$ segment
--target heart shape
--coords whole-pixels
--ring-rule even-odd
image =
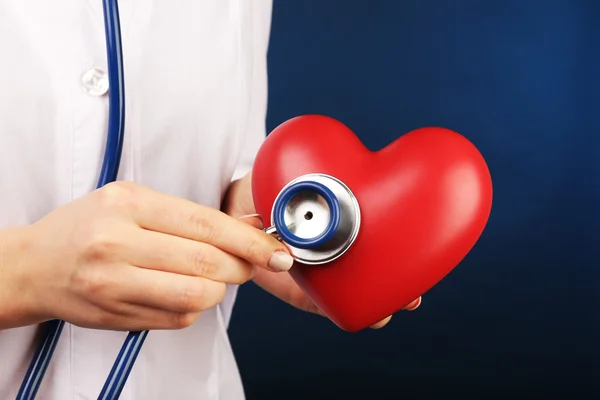
[[[270,224],[271,209],[279,192],[291,180],[308,173],[324,173],[340,179],[352,190],[360,205],[362,217],[360,232],[353,246],[341,257],[325,265],[314,266],[295,263],[289,273],[300,287],[332,321],[342,329],[352,332],[359,331],[397,312],[433,287],[458,265],[479,239],[490,215],[492,202],[492,181],[486,162],[475,146],[460,134],[444,128],[430,127],[411,131],[376,153],[368,150],[348,127],[335,119],[318,115],[305,115],[288,120],[272,131],[258,152],[253,169],[252,191],[257,212]]]

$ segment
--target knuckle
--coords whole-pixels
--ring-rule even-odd
[[[246,247],[244,250],[244,258],[248,260],[249,259],[253,259],[254,255],[255,255],[257,250],[260,246],[259,241],[255,238],[250,238],[250,239],[246,245]]]
[[[268,260],[268,255],[266,255],[267,252],[265,251],[265,256],[261,257],[263,252],[260,240],[252,236],[247,243],[243,252],[243,258],[249,261],[252,261],[260,259],[264,259]],[[266,266],[266,261],[265,264]]]
[[[90,323],[92,327],[96,328],[105,329],[110,327],[114,327],[115,323],[113,315],[107,312],[102,311],[100,312],[90,313],[91,315],[89,316],[90,320],[88,326]]]
[[[113,256],[118,253],[119,243],[113,236],[103,231],[92,231],[83,236],[81,244],[82,248],[81,252],[83,260],[87,262],[104,262],[109,260]]]
[[[243,284],[253,279],[255,272],[255,268],[253,264],[247,263],[243,263],[238,266],[238,272],[235,277],[235,279],[231,279],[228,283],[235,284]]]
[[[202,287],[198,284],[198,288],[194,288],[188,287],[183,290],[180,296],[178,303],[178,309],[183,313],[189,313],[201,311],[205,295],[205,292]]]
[[[238,283],[242,284],[253,279],[255,274],[255,266],[251,264],[248,264],[245,269],[245,273],[242,281]]]
[[[128,210],[135,206],[135,185],[130,182],[119,181],[115,182],[111,182],[98,190],[98,197],[101,208],[115,210]]]
[[[215,300],[216,300],[214,304],[215,306],[223,301],[225,297],[227,288],[226,284],[219,284],[218,287],[217,294],[216,292]]]
[[[192,254],[192,275],[199,277],[210,277],[214,271],[214,264],[210,260],[208,253],[209,251],[207,246],[199,246]]]
[[[88,266],[76,269],[71,278],[71,283],[72,287],[78,288],[81,292],[86,294],[89,297],[94,297],[105,292],[109,286],[109,280],[106,272],[101,268],[97,266]]]
[[[174,314],[174,327],[177,329],[182,329],[190,327],[195,322],[199,315],[200,314],[190,313],[176,313],[178,314]]]
[[[198,213],[191,216],[188,221],[192,231],[193,239],[209,243],[213,243],[218,236],[219,232],[218,228],[211,217],[206,213]]]
[[[210,288],[204,291],[208,294],[205,296],[204,309],[209,309],[221,303],[226,295],[227,286],[225,283],[219,282],[210,281]]]

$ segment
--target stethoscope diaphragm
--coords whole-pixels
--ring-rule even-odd
[[[349,187],[337,178],[324,174],[315,173],[303,175],[293,180],[283,187],[274,201],[271,217],[272,225],[264,231],[275,236],[287,245],[296,261],[303,264],[316,265],[328,263],[342,256],[352,245],[356,239],[360,229],[361,215],[358,200]]]

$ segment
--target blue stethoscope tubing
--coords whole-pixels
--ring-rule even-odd
[[[103,0],[103,8],[110,94],[109,99],[109,112],[106,145],[102,167],[97,184],[97,189],[116,180],[118,174],[123,146],[125,122],[125,97],[124,68],[118,0]],[[16,398],[18,400],[34,400],[55,350],[66,322],[59,320],[53,320],[44,324],[44,334],[43,339],[35,353],[24,378]],[[147,336],[148,331],[129,333],[115,361],[98,399],[107,400],[118,399],[120,395],[139,352]]]
[[[324,185],[314,182],[301,182],[286,189],[278,203],[275,221],[278,230],[287,243],[302,248],[312,248],[318,246],[331,239],[340,222],[340,207],[336,196]],[[103,162],[97,185],[100,188],[116,180],[118,175],[124,138],[125,118],[125,89],[124,68],[118,0],[103,0],[103,7],[109,83],[109,110],[106,145]],[[283,219],[284,211],[282,204],[287,204],[289,199],[304,190],[310,190],[322,195],[327,202],[331,212],[331,221],[323,235],[313,239],[302,239],[289,232]],[[43,339],[34,354],[15,400],[34,400],[56,348],[65,324],[63,320],[54,320],[43,323]],[[115,400],[119,398],[149,331],[129,332],[124,342],[99,395],[97,400]]]

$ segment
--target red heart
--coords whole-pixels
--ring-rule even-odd
[[[344,330],[354,332],[365,328],[393,314],[426,292],[452,271],[474,246],[484,229],[491,211],[492,197],[491,177],[484,159],[474,145],[461,135],[443,128],[423,128],[407,133],[380,151],[372,152],[363,145],[351,130],[339,121],[324,116],[308,115],[291,119],[278,126],[267,138],[258,153],[253,170],[252,191],[257,212],[270,224],[271,208],[280,190],[294,178],[310,173],[324,173],[340,179],[353,191],[361,207],[362,221],[358,238],[347,253],[327,265],[313,266],[296,263],[289,273],[300,287],[334,323]]]

